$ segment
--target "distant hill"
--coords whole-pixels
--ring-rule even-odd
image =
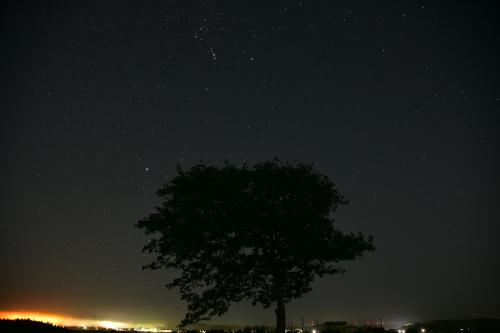
[[[18,319],[14,320],[0,319],[0,332],[5,333],[71,333],[71,331],[62,327],[55,326],[51,324],[47,323],[40,322],[27,319]]]
[[[425,328],[427,332],[432,333],[491,333],[500,332],[500,319],[482,318],[478,318],[474,319],[452,320],[441,320],[431,321],[420,324],[411,325],[407,331],[409,333],[413,331],[420,332],[420,328]]]

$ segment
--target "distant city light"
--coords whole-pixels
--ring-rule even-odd
[[[127,323],[108,321],[99,321],[98,323],[98,327],[102,327],[104,328],[116,330],[127,327]]]
[[[80,329],[87,330],[91,327],[110,329],[120,331],[128,330],[132,329],[136,331],[147,332],[154,332],[171,333],[173,330],[160,329],[150,324],[142,324],[121,322],[106,320],[85,319],[47,313],[35,312],[7,311],[0,311],[0,319],[26,319],[53,324],[54,325],[66,327],[79,327]]]

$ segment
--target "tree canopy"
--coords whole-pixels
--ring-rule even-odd
[[[372,237],[357,233],[344,233],[334,228],[333,212],[347,201],[327,176],[320,173],[310,164],[285,162],[276,159],[251,166],[238,166],[227,163],[221,166],[200,163],[187,170],[178,169],[178,174],[160,188],[157,194],[162,198],[162,204],[151,214],[137,223],[151,238],[142,250],[156,254],[156,259],[144,268],[153,269],[174,269],[180,274],[167,284],[167,288],[178,288],[182,299],[188,303],[188,311],[180,326],[223,315],[232,303],[248,300],[254,305],[260,304],[265,307],[276,306],[277,332],[283,333],[285,329],[285,304],[311,291],[311,283],[316,277],[344,272],[338,262],[361,257],[364,252],[374,250]]]

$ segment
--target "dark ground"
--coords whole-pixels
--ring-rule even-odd
[[[433,321],[411,325],[405,328],[405,333],[421,333],[421,329],[424,328],[426,333],[496,333],[500,332],[500,319],[467,319],[465,320],[441,320]],[[24,319],[10,320],[0,319],[0,333],[74,333],[78,332],[99,333],[104,333],[120,332],[110,329],[90,329],[84,330],[72,328],[65,328],[46,323]],[[321,333],[383,333],[387,332],[396,333],[398,330],[389,330],[379,327],[355,327],[349,326],[341,328],[330,328],[322,330]],[[262,326],[253,326],[231,332],[238,333],[270,333],[268,329]],[[229,332],[228,330],[214,329],[205,332],[212,333],[220,333]],[[183,333],[199,333],[199,330],[188,330]],[[132,330],[127,332],[136,332]]]

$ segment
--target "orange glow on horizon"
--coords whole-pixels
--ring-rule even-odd
[[[0,311],[0,319],[9,319],[13,320],[18,319],[28,319],[48,323],[59,326],[91,327],[99,327],[111,329],[115,329],[132,328],[137,325],[130,323],[121,322],[105,320],[97,320],[76,318],[68,316],[32,311]]]
[[[0,319],[28,319],[52,324],[62,326],[85,326],[77,324],[83,320],[73,318],[67,316],[45,313],[41,312],[23,311],[0,311]]]

